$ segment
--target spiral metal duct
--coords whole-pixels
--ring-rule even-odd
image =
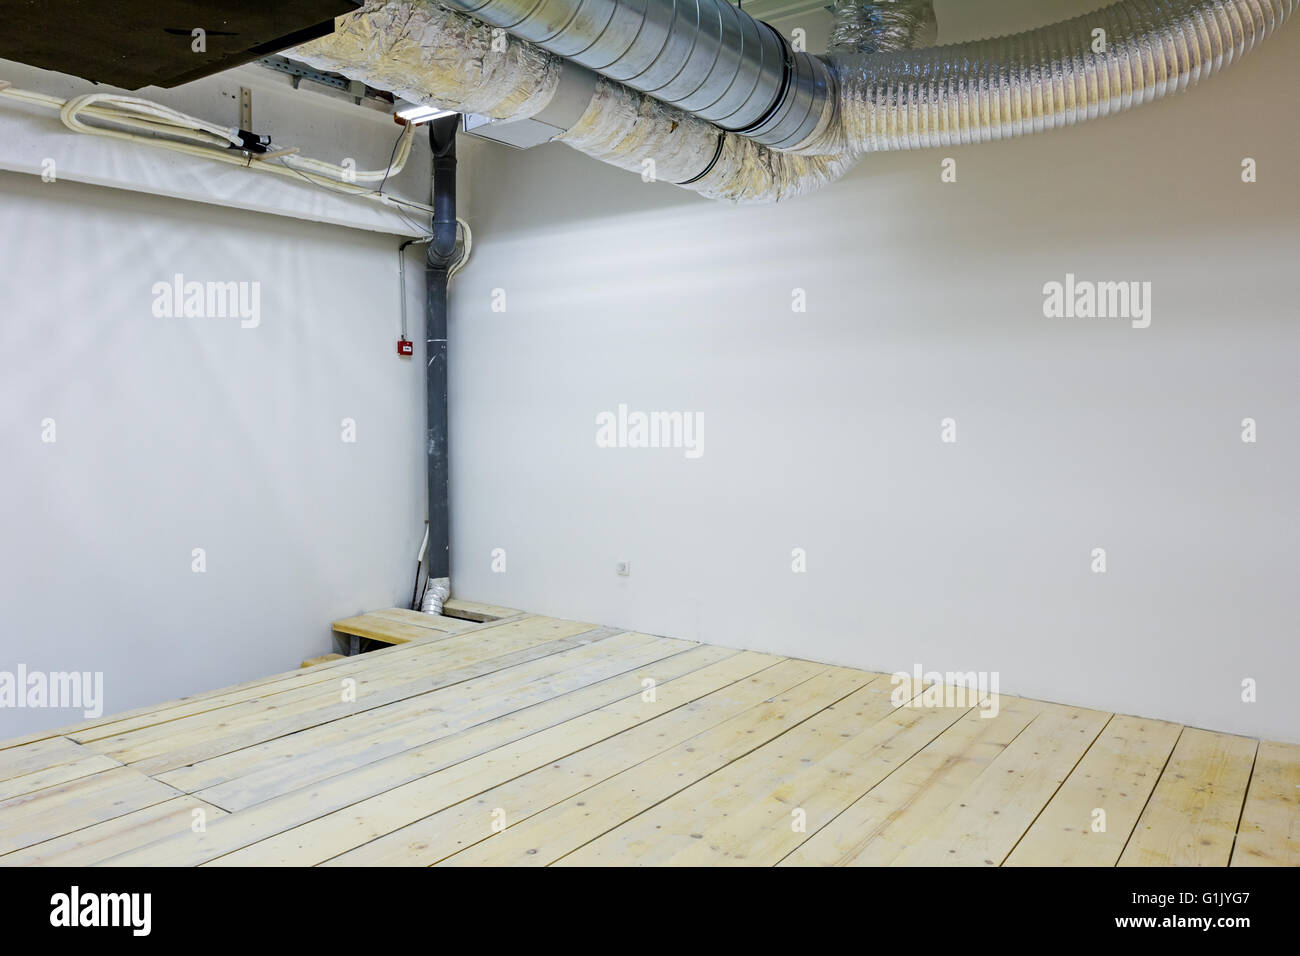
[[[828,117],[832,93],[825,63],[805,52],[797,52],[770,26],[750,16],[726,0],[447,0],[449,5],[615,81],[706,120],[727,131],[739,132],[765,145],[786,149],[808,139]]]

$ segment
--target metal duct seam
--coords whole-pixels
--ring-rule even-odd
[[[464,112],[476,112],[509,121],[554,113],[564,73],[578,68],[552,54],[430,0],[368,0],[357,12],[336,19],[336,33],[287,51],[291,58],[391,91],[411,101]],[[580,118],[557,140],[612,165],[686,187],[705,196],[735,202],[773,202],[806,192],[835,179],[851,164],[835,158],[786,157],[625,86],[602,78]]]
[[[710,198],[739,203],[773,203],[806,193],[835,181],[857,161],[857,156],[806,156],[776,152],[743,136],[720,131],[709,123],[621,85],[602,78],[588,110],[573,128],[556,138],[586,154],[617,167],[688,188]]]
[[[774,148],[788,148],[806,141],[823,124],[834,97],[830,74],[822,60],[794,49],[776,30],[743,12],[727,0],[447,0],[454,7],[602,75],[708,121],[727,131],[739,132]]]
[[[709,165],[718,148],[719,130],[710,124],[617,83],[601,78],[588,108],[576,124],[556,139],[597,159],[653,179],[679,184],[696,179]]]

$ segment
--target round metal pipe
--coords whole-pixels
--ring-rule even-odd
[[[806,53],[793,51],[781,34],[724,0],[446,0],[448,5],[605,76],[708,121],[726,131],[737,132],[777,148],[789,148],[803,142],[832,111],[833,82],[823,63]]]

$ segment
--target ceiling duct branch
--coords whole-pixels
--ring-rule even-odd
[[[1123,0],[1081,17],[1006,37],[946,46],[909,48],[929,35],[928,13],[917,0],[885,0],[864,4],[856,33],[846,25],[838,37],[860,51],[783,58],[782,71],[826,77],[827,97],[817,99],[818,79],[801,100],[793,80],[756,124],[738,132],[721,124],[748,122],[761,113],[757,105],[772,89],[769,57],[756,51],[767,36],[702,0],[595,0],[602,16],[575,16],[574,0],[526,0],[513,21],[501,11],[518,0],[487,0],[495,15],[512,25],[497,29],[428,0],[367,0],[360,11],[337,19],[335,34],[297,48],[289,55],[418,102],[505,119],[532,117],[548,107],[569,70],[587,74],[587,67],[505,32],[534,17],[545,44],[582,54],[601,76],[582,114],[557,139],[605,162],[731,202],[776,202],[806,193],[837,180],[868,152],[954,145],[1014,137],[1105,116],[1183,90],[1234,62],[1286,22],[1300,0]],[[741,49],[712,42],[709,67],[694,61],[699,42],[731,29]],[[623,25],[634,7],[663,43],[638,40],[647,33]],[[694,32],[672,27],[678,20],[694,25]],[[766,143],[779,131],[779,149]],[[697,116],[682,105],[703,105]],[[902,25],[905,6],[914,20]]]
[[[860,0],[835,0],[832,9],[833,22],[827,48],[829,53],[874,53],[926,47],[936,43],[938,28],[932,0],[877,0],[871,3]]]

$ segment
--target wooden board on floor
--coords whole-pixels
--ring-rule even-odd
[[[1300,866],[1300,745],[1265,742],[1260,743],[1237,835],[1231,862],[1232,866]]]
[[[1185,727],[1119,861],[1119,866],[1226,866],[1229,862],[1255,756],[1257,740]]]
[[[444,615],[461,618],[472,621],[491,621],[508,618],[523,613],[514,609],[478,602],[453,597],[444,602]]]
[[[334,661],[343,659],[344,655],[333,653],[329,653],[306,659],[302,662],[301,667],[306,668]]]
[[[1300,745],[1272,743],[1012,696],[949,699],[881,674],[552,618],[456,599],[438,616],[388,607],[341,622],[344,631],[395,643],[377,650],[0,743],[0,865],[910,865],[1300,865]]]
[[[1115,866],[1128,839],[1161,774],[1179,736],[1180,725],[1125,716],[1114,716],[1006,861],[1009,866]]]

